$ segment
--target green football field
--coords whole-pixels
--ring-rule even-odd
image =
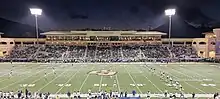
[[[172,87],[169,87],[165,81],[160,79],[160,71],[162,71],[173,77],[174,80],[179,81],[183,88],[183,92],[188,93],[192,93],[192,92],[204,94],[219,92],[220,90],[220,67],[218,64],[200,63],[178,63],[166,64],[146,63],[149,67],[146,67],[145,63],[88,63],[81,64],[59,63],[49,63],[45,64],[41,63],[12,63],[14,64],[6,63],[0,63],[0,91],[14,91],[23,90],[26,88],[33,92],[49,92],[55,94],[65,93],[68,91],[72,92],[75,91],[79,91],[82,93],[87,93],[89,88],[92,92],[96,92],[100,90],[104,90],[109,91],[111,90],[116,91],[126,91],[130,92],[135,89],[139,93],[147,93],[148,90],[152,93],[162,93],[166,90],[173,93],[179,91]],[[109,70],[117,72],[114,76],[102,76],[88,73],[94,71],[100,71],[102,70]],[[155,73],[149,71],[149,68],[153,68],[157,69]],[[55,73],[54,75],[52,67],[55,68]],[[12,76],[10,76],[10,72],[12,69]]]

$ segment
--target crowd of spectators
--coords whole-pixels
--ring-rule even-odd
[[[97,47],[96,54],[96,59],[101,60],[102,60],[106,61],[111,59],[111,51],[110,47]]]
[[[7,58],[29,58],[33,56],[36,52],[39,47],[40,46],[26,45],[22,45],[24,46],[19,45],[15,45],[14,47],[14,51],[13,49],[11,53],[9,57],[8,55]]]
[[[169,48],[174,55],[175,57],[180,58],[197,58],[197,54],[195,49],[191,46],[172,46],[174,47],[169,47]]]
[[[41,46],[39,50],[36,54],[35,57],[38,58],[53,58],[51,59],[56,58],[62,58],[63,54],[66,52],[68,47],[64,45],[45,45]]]
[[[67,52],[66,54],[65,52],[65,57],[69,58],[78,59],[84,59],[86,50],[86,47],[84,46],[69,46],[69,48]]]
[[[32,45],[23,45],[25,46],[16,45],[9,56],[6,57],[16,59],[16,58],[35,59],[50,59],[71,60],[92,61],[104,62],[109,61],[123,61],[127,60],[132,61],[136,61],[140,60],[153,58],[156,59],[174,58],[178,59],[182,58],[186,59],[187,58],[198,58],[196,51],[192,46],[171,46],[173,47],[162,45],[146,45],[140,46],[136,45],[116,46],[107,46],[103,47],[93,46],[77,46],[57,45],[38,45],[40,46]]]
[[[86,56],[87,61],[88,60],[95,59],[96,55],[96,46],[88,46]]]
[[[112,60],[115,61],[122,59],[123,57],[122,53],[121,48],[120,46],[114,46],[111,48],[112,56]]]
[[[167,47],[165,46],[163,46],[159,45],[161,46],[157,45],[152,45],[150,46],[141,46],[141,49],[143,53],[146,58],[167,58],[172,56],[170,54]]]
[[[133,60],[138,59],[140,59],[139,54],[140,56],[140,53],[139,46],[131,45],[127,46],[122,46],[123,59]]]

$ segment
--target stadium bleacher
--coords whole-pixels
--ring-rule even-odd
[[[78,59],[90,61],[94,61],[103,62],[112,61],[127,60],[138,61],[142,59],[151,58],[159,59],[160,58],[198,58],[196,51],[192,46],[174,46],[170,47],[165,45],[164,46],[160,45],[151,45],[143,46],[131,45],[121,46],[113,47],[115,46],[110,47],[86,46],[77,46],[57,45],[41,45],[37,46],[33,45],[28,45],[20,46],[16,45],[12,51],[12,53],[6,58],[10,58],[14,59],[18,58],[31,59],[56,59],[65,60]]]

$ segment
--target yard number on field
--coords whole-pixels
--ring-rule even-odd
[[[56,84],[57,86],[62,87],[64,86],[67,87],[71,86],[71,84]]]
[[[200,84],[205,87],[212,86],[217,86],[214,84]]]
[[[130,84],[130,86],[136,86],[141,87],[145,85],[146,84]]]
[[[20,87],[34,87],[36,85],[34,84],[20,84]]]

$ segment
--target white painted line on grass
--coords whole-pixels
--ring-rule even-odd
[[[0,83],[5,81],[8,80],[12,79],[13,78],[18,76],[13,76],[13,73],[11,77],[8,76],[8,79],[7,77],[4,79],[0,81]],[[20,75],[22,75],[30,72],[32,70],[24,72]],[[10,74],[5,74],[8,75]]]
[[[102,83],[103,76],[101,76],[99,86],[99,91],[101,91]]]
[[[163,93],[163,91],[150,80],[147,76],[143,75],[143,73],[141,73],[143,77],[149,81],[159,92],[160,90],[160,93]],[[143,71],[136,68],[138,67],[135,67],[138,71]]]
[[[143,94],[139,87],[138,85],[137,87],[137,84],[131,75],[127,70],[125,67],[124,65],[124,67],[125,69],[128,74],[135,85],[137,89],[138,89],[141,94]]]
[[[90,74],[87,74],[87,76],[84,80],[80,87],[79,91],[81,91],[81,90],[83,87],[88,78]],[[94,65],[92,69],[94,69],[95,66]]]
[[[201,92],[205,93],[206,95],[206,92],[192,85],[185,81],[183,82],[190,86],[200,91]],[[171,68],[170,69],[176,72],[182,74],[180,72],[175,70]],[[178,79],[180,79],[174,75],[171,74],[172,76]],[[168,68],[167,66],[166,68]],[[168,72],[167,71],[167,73],[168,73]],[[170,74],[170,73],[169,72],[169,74]]]
[[[115,75],[117,83],[118,91],[121,92],[120,87],[119,81],[117,75],[118,74]]]
[[[39,88],[37,92],[41,92],[40,91],[51,83],[62,75],[68,70],[70,69],[67,69],[64,71],[58,76],[54,78],[49,82],[40,88]]]
[[[36,73],[25,78],[19,80],[4,87],[0,89],[1,90],[9,87],[15,84],[24,80],[37,74],[41,72],[46,70],[47,69],[42,69],[44,70],[39,71]]]
[[[30,84],[34,84],[43,78],[45,77],[43,76],[41,76],[41,77],[31,82]],[[51,72],[46,75],[48,75],[54,72]],[[18,88],[17,93],[19,90]]]
[[[16,69],[15,68],[16,72],[18,71],[23,73],[21,74],[26,74],[27,72],[23,72],[25,70],[24,69],[22,66],[22,68],[18,67],[21,69]],[[5,76],[6,75],[10,75],[8,74],[12,71],[9,71],[7,72],[1,76],[0,77],[0,78]],[[6,80],[8,79],[4,79],[0,81],[1,82],[5,81]],[[29,67],[25,69],[31,68]],[[30,72],[32,70],[27,71]],[[33,67],[35,66],[30,66]],[[16,68],[18,68],[17,66]],[[13,69],[14,69],[14,68],[13,67]],[[23,71],[21,71],[21,70],[22,70]],[[14,72],[14,71],[13,70],[13,72]],[[12,73],[12,75],[13,75],[13,74]]]
[[[80,73],[80,71],[82,67],[81,65],[81,68],[76,71],[68,80],[69,81],[66,81],[64,85],[69,83],[76,75],[79,71]],[[56,93],[57,94],[66,86],[62,86]]]
[[[192,71],[189,69],[190,70],[180,67],[182,70],[184,69],[193,73],[201,77],[209,78],[203,75],[199,75],[201,74],[196,73],[196,71]],[[220,91],[220,89],[216,87],[212,86],[211,87],[213,88]],[[195,78],[184,73],[186,75],[193,79],[197,79]],[[204,82],[203,80],[202,82]],[[213,80],[213,82],[214,82],[214,81]]]
[[[118,79],[118,75],[117,77],[118,73],[117,71],[115,75],[116,78],[118,90],[118,92],[121,92],[120,87],[119,80]],[[117,70],[116,67],[116,65],[113,65],[115,72]]]

